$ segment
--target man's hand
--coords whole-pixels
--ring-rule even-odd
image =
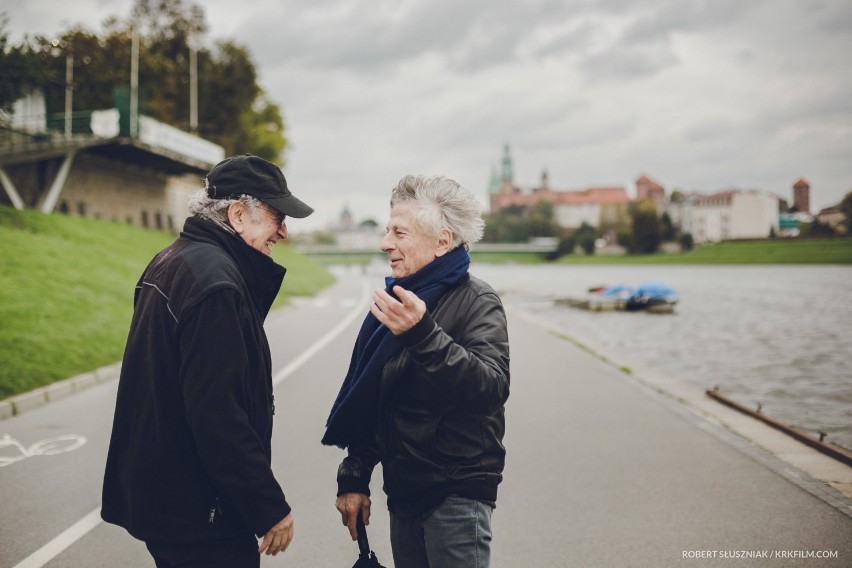
[[[426,304],[415,293],[408,291],[398,285],[393,288],[394,292],[401,301],[397,300],[383,289],[375,289],[373,296],[374,303],[370,307],[370,312],[396,336],[410,329],[421,320],[426,310]]]
[[[294,533],[294,521],[292,513],[290,513],[267,532],[259,546],[259,553],[274,556],[281,552],[285,551],[293,539]]]
[[[358,493],[344,493],[337,498],[336,505],[337,510],[341,513],[342,519],[342,524],[348,527],[352,540],[357,540],[357,532],[356,525],[358,512],[361,512],[365,525],[369,525],[371,502],[370,498],[366,494]]]

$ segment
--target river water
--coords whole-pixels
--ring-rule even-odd
[[[507,305],[516,305],[552,322],[582,343],[627,365],[650,369],[705,389],[718,386],[723,394],[753,409],[760,403],[764,414],[814,434],[820,431],[828,433],[827,440],[852,450],[852,266],[623,266],[503,265],[475,264],[470,271],[497,288]],[[620,284],[636,285],[645,280],[664,280],[676,288],[681,298],[673,314],[613,312],[590,312],[553,303],[559,297],[584,297],[589,286]]]

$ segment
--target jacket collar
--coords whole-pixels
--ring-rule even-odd
[[[188,217],[180,236],[191,240],[211,244],[224,250],[236,263],[248,287],[248,291],[256,308],[264,320],[280,288],[287,269],[272,261],[270,257],[248,245],[239,235],[230,233],[210,221],[196,217]]]

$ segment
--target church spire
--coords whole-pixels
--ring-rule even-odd
[[[502,163],[501,182],[500,193],[512,193],[515,191],[513,177],[513,170],[512,157],[511,159],[509,144],[505,142]]]
[[[504,183],[513,181],[513,172],[512,159],[510,155],[510,151],[509,144],[505,142],[504,147],[504,151],[502,161],[502,180]]]

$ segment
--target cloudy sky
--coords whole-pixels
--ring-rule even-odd
[[[581,190],[593,185],[623,185],[632,195],[636,178],[644,173],[667,187],[708,192],[733,188],[758,189],[791,199],[793,184],[800,176],[810,180],[812,210],[836,204],[852,185],[852,2],[830,0],[373,0],[202,0],[210,30],[206,42],[227,38],[247,47],[258,65],[261,85],[283,109],[291,143],[284,172],[297,194],[318,210],[309,220],[291,223],[291,230],[323,228],[348,204],[357,221],[371,217],[384,224],[389,189],[406,173],[449,175],[485,199],[491,170],[499,164],[504,143],[510,144],[518,185],[534,186],[546,168],[552,187]],[[133,0],[0,0],[14,42],[27,34],[52,36],[76,23],[98,33],[106,15],[128,16]]]

